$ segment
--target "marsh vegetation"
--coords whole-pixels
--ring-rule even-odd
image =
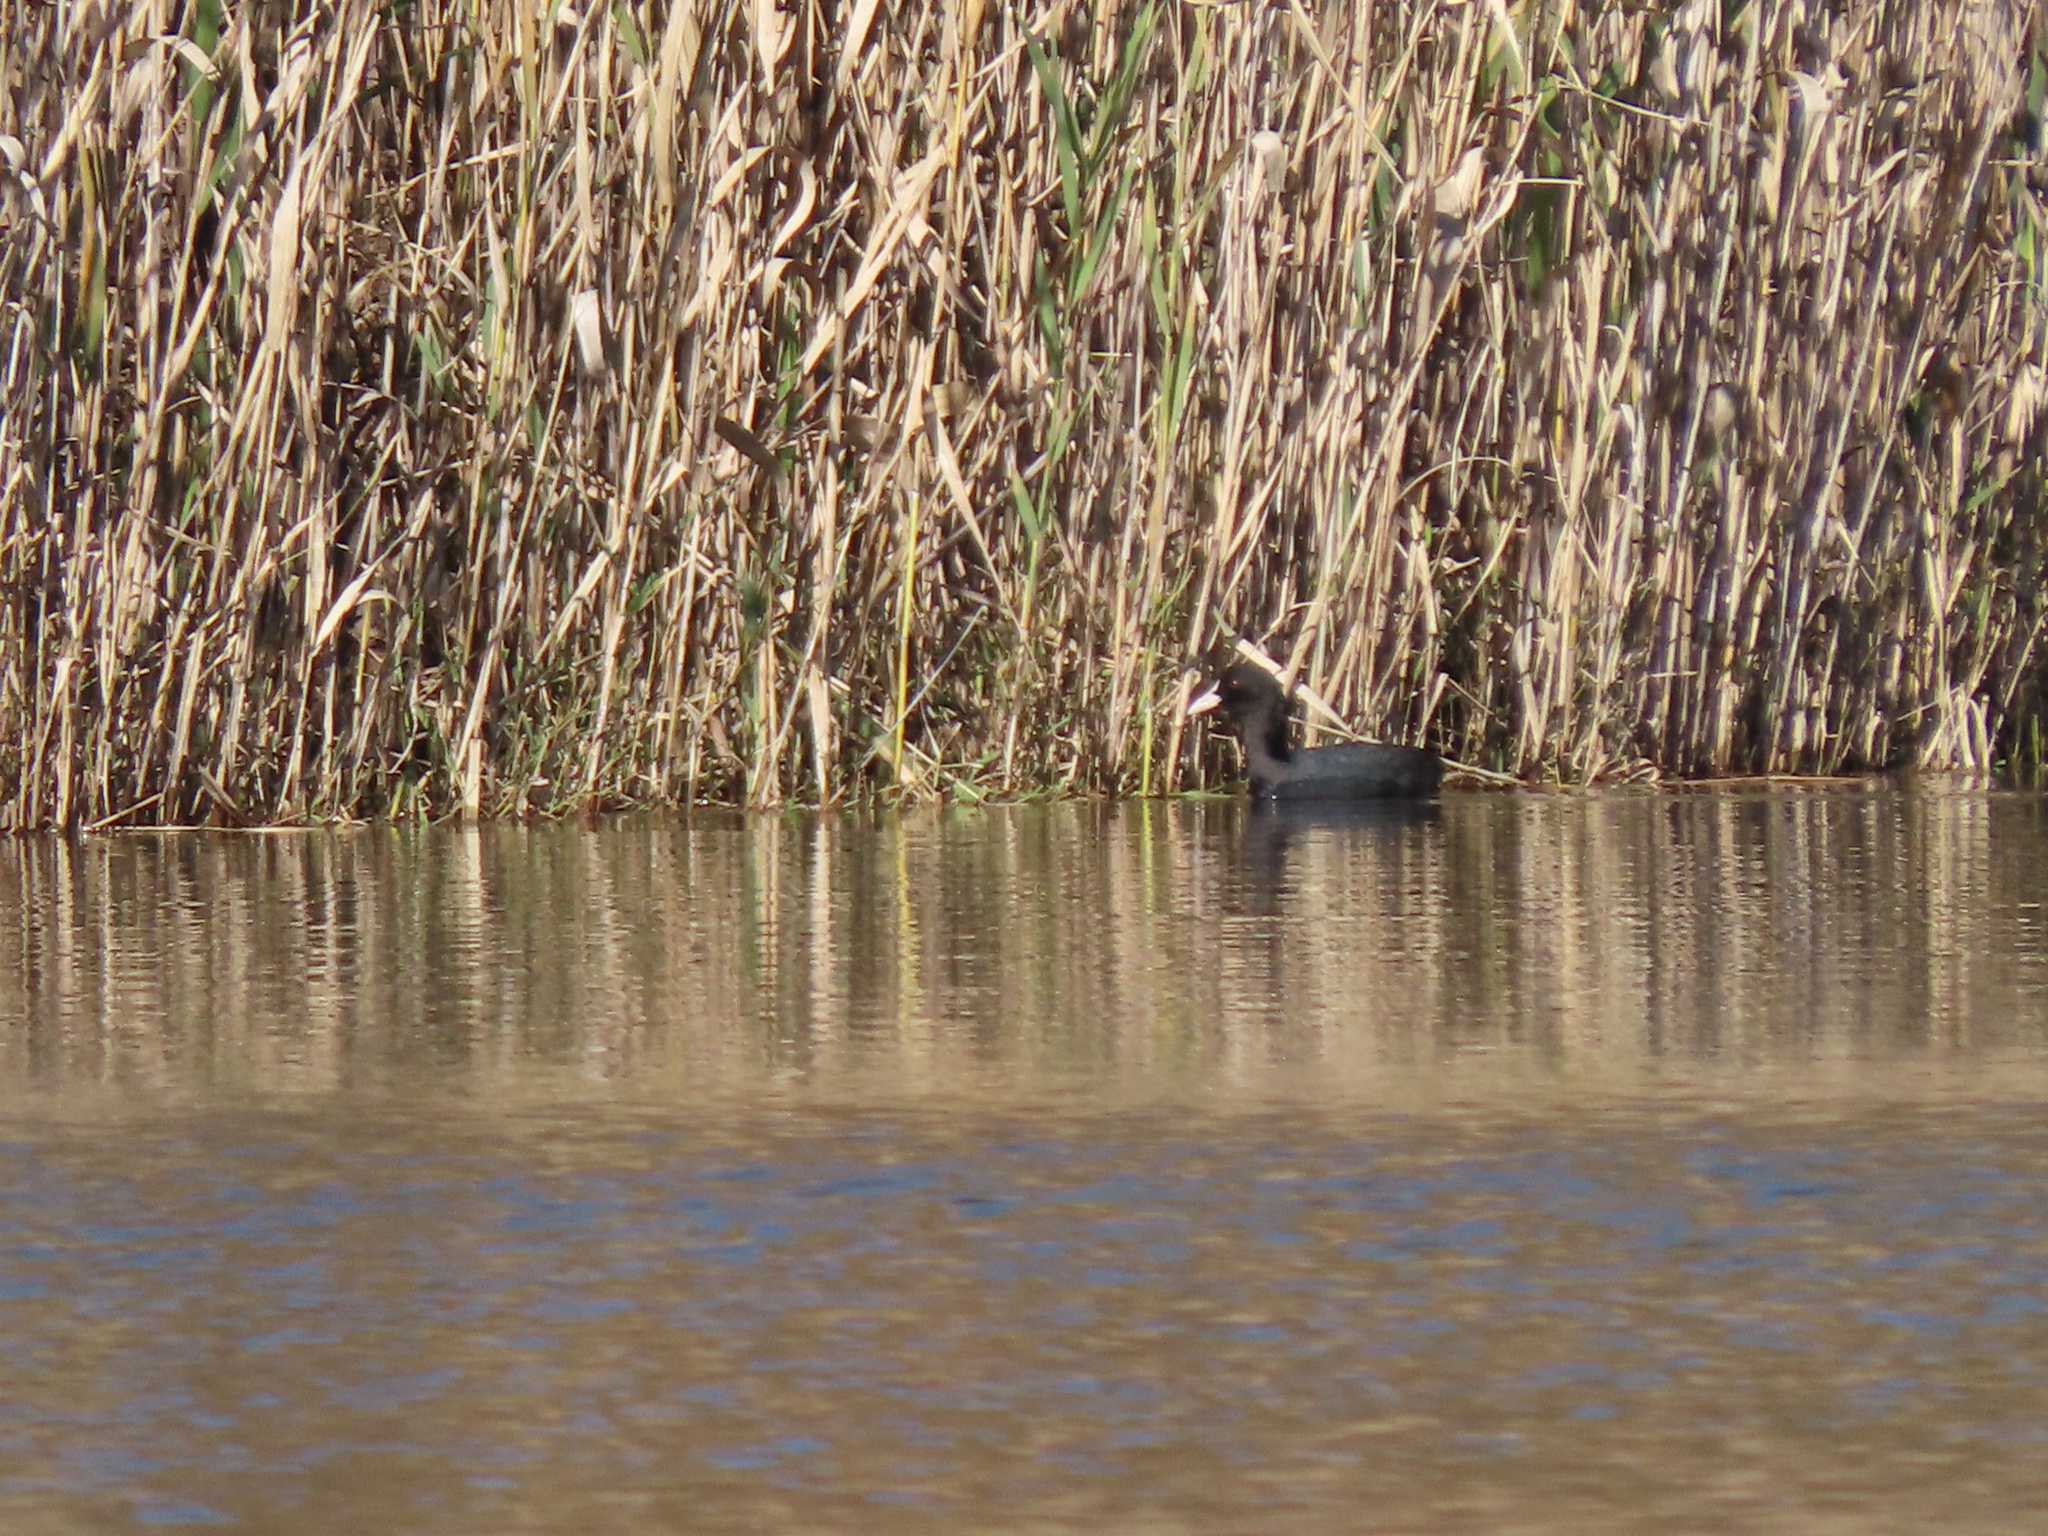
[[[1182,713],[1183,667],[1227,636],[1250,635],[1365,730],[1543,781],[2040,762],[2044,528],[2043,29],[2022,0],[1631,4],[1053,5],[310,0],[66,5],[0,0],[0,182],[0,820],[11,827],[516,811],[636,802],[1167,790],[1213,768]]]

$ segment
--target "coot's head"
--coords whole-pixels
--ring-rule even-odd
[[[1219,710],[1228,718],[1247,752],[1257,750],[1282,763],[1289,757],[1287,698],[1276,678],[1251,662],[1240,661],[1226,668],[1211,687],[1188,704],[1190,716]]]

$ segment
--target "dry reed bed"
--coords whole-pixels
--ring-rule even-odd
[[[1188,781],[1181,668],[1230,632],[1257,636],[1349,718],[1488,767],[1557,780],[2040,759],[2044,541],[2043,22],[2022,0],[1574,7],[1568,4],[726,6],[3,1],[0,256],[0,822],[13,827],[520,810],[644,800],[1161,789]]]

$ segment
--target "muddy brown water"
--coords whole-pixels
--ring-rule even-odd
[[[1435,813],[1283,820],[1217,802],[937,811],[879,818],[694,816],[570,826],[24,841],[0,856],[0,1531],[509,1531],[2023,1530],[2048,1504],[2048,801],[2028,795],[1839,791],[1447,796]]]

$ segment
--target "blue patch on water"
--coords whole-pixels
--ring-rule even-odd
[[[779,1183],[786,1175],[786,1169],[777,1164],[755,1163],[728,1169],[708,1170],[700,1176],[709,1182],[752,1183]]]
[[[1411,1227],[1381,1240],[1348,1243],[1344,1250],[1350,1257],[1377,1262],[1398,1262],[1447,1254],[1468,1257],[1493,1257],[1507,1254],[1513,1247],[1500,1224],[1490,1220],[1465,1220],[1440,1228]]]
[[[96,1255],[95,1262],[109,1271],[152,1273],[183,1268],[206,1267],[218,1264],[221,1255],[211,1246],[130,1246],[127,1251]],[[144,1245],[168,1238],[173,1234],[163,1233],[153,1237],[137,1238],[137,1242]]]
[[[932,1507],[936,1502],[932,1495],[912,1490],[885,1490],[870,1490],[862,1495],[863,1501],[885,1507],[914,1508]]]
[[[635,1310],[635,1304],[627,1298],[588,1298],[572,1296],[554,1296],[536,1303],[531,1310],[536,1317],[546,1322],[583,1322],[627,1314]]]
[[[1978,1271],[1998,1257],[1989,1247],[1979,1244],[1949,1245],[1937,1248],[1878,1255],[1870,1261],[1870,1267],[1878,1272],[1915,1273],[1933,1271],[1959,1266]],[[1915,1225],[1911,1217],[1901,1217],[1901,1229],[1908,1229]]]
[[[952,1201],[953,1209],[965,1219],[994,1219],[1008,1214],[1017,1208],[1020,1202],[1011,1197],[957,1196]]]
[[[240,1523],[224,1512],[203,1504],[188,1502],[146,1502],[136,1508],[137,1523],[152,1527],[223,1527]]]
[[[764,1250],[762,1244],[752,1241],[687,1246],[677,1250],[677,1257],[689,1262],[704,1262],[735,1266],[752,1266],[763,1256]]]
[[[1759,1226],[1729,1226],[1699,1240],[1696,1246],[1703,1250],[1704,1256],[1682,1266],[1685,1272],[1700,1279],[1770,1270],[1789,1276],[1813,1270],[1812,1262],[1804,1257],[1779,1251],[1777,1246],[1796,1236],[1791,1228]]]
[[[924,1192],[934,1184],[936,1178],[930,1170],[914,1165],[856,1172],[804,1188],[798,1192],[803,1198],[818,1199],[867,1198]]]
[[[1731,1346],[1746,1351],[1765,1351],[1773,1353],[1797,1353],[1809,1347],[1801,1329],[1793,1324],[1781,1321],[1751,1319],[1729,1326],[1726,1336]]]
[[[329,1345],[339,1342],[341,1336],[337,1333],[296,1327],[270,1331],[245,1337],[240,1343],[244,1351],[254,1354],[265,1354],[295,1347]]]
[[[440,1398],[461,1381],[461,1373],[453,1369],[444,1368],[414,1373],[378,1376],[332,1390],[330,1394],[333,1401],[354,1411],[384,1413],[416,1406]]]
[[[1737,1184],[1750,1205],[1767,1208],[1790,1202],[1827,1199],[1849,1193],[1856,1185],[1842,1173],[1848,1162],[1846,1154],[1829,1151],[1732,1153],[1724,1149],[1708,1149],[1693,1154],[1686,1160],[1692,1169],[1707,1178]]]
[[[619,1208],[615,1202],[583,1199],[540,1199],[528,1197],[519,1212],[505,1218],[501,1226],[508,1232],[557,1234],[583,1231],[616,1214]]]
[[[1925,1384],[1914,1378],[1901,1376],[1856,1383],[1844,1393],[1853,1406],[1866,1413],[1894,1413],[1901,1403],[1925,1391]]]
[[[2048,1299],[2040,1295],[2014,1292],[1995,1296],[1985,1309],[1984,1318],[1986,1322],[2008,1322],[2033,1319],[2048,1312]]]
[[[774,1469],[786,1461],[819,1455],[830,1449],[824,1440],[802,1435],[794,1435],[729,1450],[705,1452],[705,1459],[724,1470],[739,1471],[764,1471]]]

